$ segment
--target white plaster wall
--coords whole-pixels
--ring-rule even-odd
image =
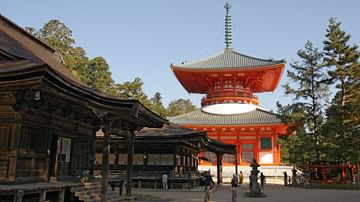
[[[263,164],[272,164],[273,162],[273,152],[271,151],[269,152],[259,152],[260,160],[260,162],[258,163]]]

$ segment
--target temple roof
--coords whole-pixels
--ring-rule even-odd
[[[0,81],[2,89],[7,90],[10,86],[14,88],[26,88],[30,90],[29,85],[35,89],[46,90],[46,88],[52,88],[56,92],[62,92],[55,94],[61,98],[65,98],[83,105],[94,111],[105,112],[115,116],[116,120],[124,119],[135,125],[153,127],[160,127],[167,121],[142,105],[137,99],[124,99],[106,94],[92,89],[86,86],[74,76],[70,70],[66,68],[54,50],[38,39],[34,37],[23,29],[5,17],[0,14]],[[43,83],[48,85],[39,85]]]
[[[205,112],[199,109],[198,110],[181,115],[173,117],[168,117],[169,121],[177,124],[184,125],[250,125],[273,124],[282,124],[281,120],[278,115],[258,108],[257,109],[249,112],[244,113],[227,115],[217,114],[213,114]]]
[[[142,146],[146,143],[147,144],[161,144],[173,146],[186,142],[193,144],[193,146],[199,145],[201,150],[206,151],[211,151],[217,153],[225,153],[232,154],[236,152],[236,146],[232,144],[225,143],[209,138],[206,131],[198,131],[194,130],[172,123],[165,123],[162,128],[154,128],[144,127],[142,130],[135,132],[135,143]],[[126,138],[117,136],[115,135],[111,135],[111,142],[118,142],[127,144]],[[101,141],[104,139],[104,135],[101,130],[97,135],[97,139]],[[136,148],[139,145],[135,145]]]
[[[184,127],[173,123],[164,124],[162,128],[145,128],[136,133],[135,142],[143,142],[141,143],[148,142],[159,143],[161,142],[170,144],[180,142],[186,141],[190,142],[195,145],[201,144],[202,149],[213,152],[218,153],[228,153],[232,154],[236,152],[236,146],[231,144],[227,144],[216,140],[214,140],[208,137],[206,131],[197,131],[190,129]]]
[[[201,60],[190,62],[186,62],[182,64],[176,65],[172,65],[172,67],[177,68],[201,69],[212,69],[216,70],[221,69],[250,69],[254,68],[267,67],[279,64],[285,63],[285,60],[262,59],[249,56],[236,52],[231,48],[227,48],[223,51],[215,55]]]

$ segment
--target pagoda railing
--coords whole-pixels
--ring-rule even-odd
[[[252,94],[252,92],[248,91],[238,91],[234,90],[230,89],[232,90],[227,90],[217,91],[209,92],[207,96],[202,99],[209,99],[225,97],[240,97],[245,98],[258,99],[258,97],[257,96]]]

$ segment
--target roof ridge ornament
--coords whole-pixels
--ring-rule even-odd
[[[226,3],[224,7],[226,9],[225,22],[225,39],[226,49],[227,49],[231,48],[232,40],[232,34],[231,21],[231,17],[230,13],[231,3],[227,2]]]

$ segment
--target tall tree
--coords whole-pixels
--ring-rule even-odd
[[[163,106],[161,94],[162,93],[156,92],[154,96],[150,99],[150,109],[154,112],[163,117],[166,117],[166,110],[164,106]]]
[[[72,30],[68,27],[62,22],[58,20],[51,20],[45,24],[39,31],[31,27],[27,27],[26,30],[31,34],[48,44],[58,52],[66,67],[79,79],[85,84],[90,87],[97,90],[114,95],[116,94],[114,86],[114,82],[111,77],[111,73],[108,65],[104,58],[100,57],[96,57],[92,59],[88,58],[84,49],[80,47],[75,46],[75,40],[72,36]]]
[[[88,73],[88,81],[87,85],[92,88],[97,90],[111,94],[115,94],[114,84],[115,86],[113,79],[112,79],[110,70],[108,65],[104,58],[100,57],[96,57],[92,59],[88,63],[87,67]]]
[[[175,116],[190,112],[196,110],[196,105],[195,107],[189,99],[185,99],[187,100],[181,98],[170,102],[167,109],[167,115],[168,117]]]
[[[43,27],[39,31],[39,37],[44,40],[47,44],[54,48],[60,53],[63,58],[65,65],[71,70],[72,70],[76,71],[74,65],[76,62],[75,55],[74,57],[73,52],[75,41],[75,40],[72,36],[72,31],[63,23],[58,20],[50,20],[49,22],[45,23]],[[81,51],[82,52],[81,55],[85,55],[85,51]],[[80,51],[76,51],[78,52],[76,53],[80,53]]]
[[[332,68],[328,73],[336,87],[337,91],[331,105],[327,111],[328,117],[328,121],[324,130],[324,131],[332,141],[331,148],[329,151],[334,159],[351,162],[357,162],[360,160],[359,156],[360,152],[360,137],[358,128],[360,124],[360,91],[359,58],[360,54],[357,45],[349,45],[350,35],[341,29],[341,23],[337,22],[335,18],[330,18],[325,41],[323,41],[325,58],[326,65]]]
[[[79,79],[83,82],[87,84],[87,67],[88,59],[86,53],[84,49],[80,47],[75,47],[75,40],[72,36],[72,32],[70,28],[65,25],[65,24],[58,20],[49,20],[38,32],[35,28],[29,27],[25,29],[31,34],[43,41],[53,48],[59,53],[61,58],[64,62],[65,66]]]
[[[323,59],[323,55],[313,45],[309,40],[305,45],[305,50],[299,50],[297,53],[301,60],[291,63],[292,70],[287,71],[287,75],[291,82],[294,86],[290,86],[289,82],[284,85],[285,95],[289,95],[293,96],[293,104],[288,108],[297,108],[291,111],[301,112],[303,118],[299,120],[304,128],[299,128],[298,130],[303,132],[308,136],[312,136],[312,150],[308,151],[309,152],[315,151],[315,159],[319,161],[321,154],[321,146],[323,138],[320,133],[320,129],[324,122],[324,106],[326,103],[329,93],[328,85],[329,81],[324,70],[324,66],[322,65]],[[309,146],[307,145],[303,145],[304,148]],[[306,140],[304,143],[309,144]]]
[[[332,18],[329,20],[329,24],[326,35],[327,40],[323,41],[324,45],[325,60],[327,66],[333,67],[333,70],[328,72],[331,77],[339,90],[338,93],[339,93],[337,102],[343,107],[350,99],[354,92],[350,92],[352,90],[358,91],[352,88],[356,82],[356,76],[354,77],[355,72],[358,71],[359,63],[359,54],[357,45],[353,45],[351,46],[348,44],[351,36],[345,32],[341,30],[340,23],[336,22],[336,18]]]
[[[143,82],[140,78],[136,77],[133,82],[128,81],[121,84],[116,84],[117,97],[118,96],[124,98],[132,98],[137,99],[144,105],[149,108],[150,108],[150,103],[148,97],[144,92],[142,88],[143,84]]]

